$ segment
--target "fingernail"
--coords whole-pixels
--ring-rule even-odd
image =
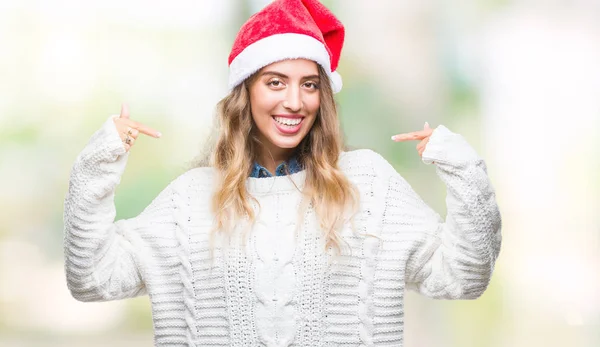
[[[161,132],[157,132],[156,135],[156,136],[160,138],[162,135],[162,133]]]
[[[429,123],[427,122],[425,122],[425,127],[429,127]]]
[[[396,138],[395,134],[394,136],[391,136],[391,140],[395,140]]]

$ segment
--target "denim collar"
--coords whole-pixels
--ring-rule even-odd
[[[285,168],[287,167],[289,174],[293,174],[298,172],[304,169],[298,161],[296,156],[294,155],[287,161],[282,162],[275,170],[276,176],[285,176],[287,173]],[[256,178],[271,177],[273,176],[267,169],[259,164],[255,160],[253,167],[250,177]]]

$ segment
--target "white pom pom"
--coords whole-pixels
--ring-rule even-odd
[[[330,76],[332,87],[333,93],[337,93],[341,91],[343,85],[341,76],[337,71],[333,71]]]

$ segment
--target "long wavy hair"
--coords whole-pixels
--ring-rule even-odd
[[[329,78],[322,67],[318,64],[319,78],[320,106],[314,123],[311,129],[295,150],[299,160],[306,171],[306,180],[302,192],[303,200],[299,213],[300,223],[308,205],[312,205],[317,215],[325,241],[325,251],[330,248],[339,255],[343,239],[340,235],[342,225],[349,221],[354,229],[353,217],[358,209],[359,199],[358,191],[338,167],[339,154],[346,149],[340,128],[337,110]],[[216,137],[209,140],[208,148],[198,166],[211,166],[217,169],[218,185],[212,199],[212,208],[215,218],[214,226],[210,236],[211,254],[216,234],[221,233],[229,234],[240,219],[247,218],[252,224],[255,220],[255,212],[250,201],[259,202],[246,190],[246,183],[261,145],[257,132],[259,131],[252,118],[250,101],[249,88],[258,76],[258,71],[235,88],[217,104],[216,123]]]

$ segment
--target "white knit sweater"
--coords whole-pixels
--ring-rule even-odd
[[[80,301],[105,301],[150,294],[156,346],[402,346],[404,289],[412,289],[432,298],[471,299],[479,297],[488,285],[501,244],[501,218],[484,162],[461,136],[440,125],[433,132],[422,159],[427,164],[435,162],[438,175],[447,186],[447,216],[445,221],[426,204],[384,158],[369,149],[343,152],[338,165],[360,192],[360,210],[355,223],[358,234],[346,226],[342,233],[349,246],[338,258],[325,253],[314,210],[309,207],[299,233],[295,233],[301,195],[290,179],[302,190],[305,179],[305,171],[286,176],[247,179],[247,189],[260,203],[257,220],[250,233],[245,251],[241,246],[241,237],[236,237],[229,247],[216,247],[214,263],[208,259],[208,235],[213,219],[209,205],[216,175],[211,168],[197,168],[186,172],[170,183],[138,217],[115,222],[114,194],[128,158],[111,117],[92,138],[74,164],[65,203],[65,266],[68,285],[73,296]],[[247,224],[240,220],[239,229]],[[379,239],[362,234],[375,234]]]

